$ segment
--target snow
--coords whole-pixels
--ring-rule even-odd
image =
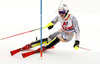
[[[70,13],[74,15],[77,18],[79,25],[81,33],[80,42],[80,46],[86,48],[91,49],[91,51],[86,50],[82,49],[75,50],[73,47],[74,42],[74,38],[69,42],[61,42],[56,45],[54,49],[50,49],[43,52],[43,57],[41,58],[39,53],[32,55],[26,58],[24,58],[20,55],[23,53],[30,51],[35,50],[35,48],[25,51],[19,53],[13,56],[10,55],[10,51],[21,47],[31,42],[36,40],[36,35],[40,40],[40,31],[36,31],[29,33],[21,35],[3,40],[0,40],[0,64],[100,64],[100,38],[100,27],[99,23],[100,19],[100,0],[74,0],[76,1],[70,0],[63,0],[64,1],[61,3],[66,3],[68,6]],[[36,29],[40,27],[40,11],[39,4],[40,6],[39,0],[15,0],[17,1],[11,0],[0,0],[0,38],[2,38],[16,34],[31,30]],[[60,0],[43,0],[43,26],[44,26],[52,20],[57,14],[57,12],[56,11],[60,2]],[[56,31],[59,30],[61,24],[57,23],[52,30],[44,29],[43,30],[43,38],[44,38]]]

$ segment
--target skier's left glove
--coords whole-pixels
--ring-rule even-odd
[[[81,43],[77,40],[76,39],[73,47],[75,48],[75,50],[79,49],[79,44]]]

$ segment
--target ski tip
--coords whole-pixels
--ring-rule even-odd
[[[15,49],[17,50],[10,51],[11,55],[12,56],[18,53],[19,51],[20,53],[20,49]]]
[[[15,55],[13,54],[12,54],[11,50],[10,52],[11,56]]]

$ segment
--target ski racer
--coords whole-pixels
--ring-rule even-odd
[[[63,28],[61,28],[57,31],[50,35],[49,37],[42,39],[42,44],[44,44],[42,47],[43,51],[48,49],[52,47],[57,44],[57,43],[61,41],[62,42],[67,42],[71,40],[72,40],[72,39],[74,35],[75,32],[75,42],[73,46],[73,47],[78,48],[79,47],[80,39],[80,32],[77,19],[76,18],[76,17],[71,14],[69,14],[69,12],[68,8],[66,4],[62,4],[64,5],[60,5],[58,8],[58,11],[59,15],[54,18],[51,22],[47,24],[49,26],[48,29],[52,29],[57,22],[60,22],[61,23],[61,27]],[[36,47],[36,46],[40,45],[40,40],[38,40],[36,41],[31,43],[24,46],[24,47],[11,51],[10,52],[12,56],[17,53],[21,51]],[[40,52],[41,49],[39,47],[37,50],[30,52],[30,54],[34,54],[35,53]],[[24,58],[25,57],[26,57],[24,53],[22,54]]]

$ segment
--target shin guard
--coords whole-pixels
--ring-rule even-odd
[[[48,49],[52,47],[57,44],[60,40],[58,37],[55,37],[55,38],[46,44],[45,43],[45,48]]]

